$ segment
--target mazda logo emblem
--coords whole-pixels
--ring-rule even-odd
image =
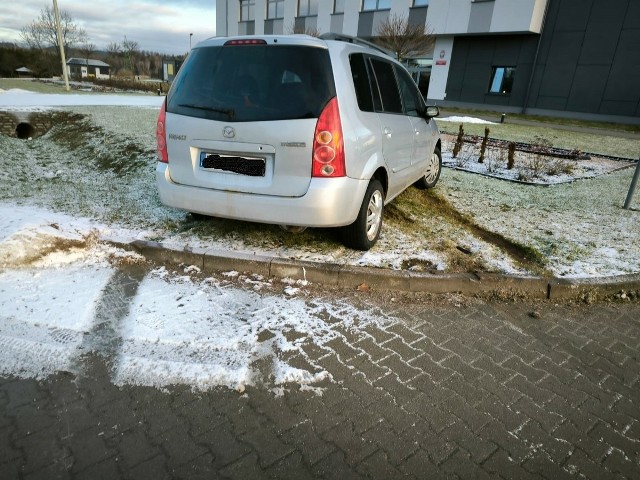
[[[235,130],[233,127],[227,126],[223,128],[223,136],[226,138],[231,138],[235,137]]]

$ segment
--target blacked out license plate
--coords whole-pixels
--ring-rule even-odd
[[[247,157],[213,153],[201,152],[200,157],[200,164],[203,169],[210,170],[218,170],[243,175],[260,177],[264,177],[266,168],[266,162],[264,158],[258,157]]]

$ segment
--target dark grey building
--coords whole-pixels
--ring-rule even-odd
[[[307,31],[321,33],[332,32],[367,38],[375,36],[379,26],[393,15],[407,18],[413,23],[422,24],[437,37],[433,54],[409,60],[409,68],[429,100],[435,104],[483,108],[507,112],[519,112],[640,123],[640,0],[216,0],[217,36],[245,34],[265,35]]]
[[[529,31],[473,32],[473,7],[481,6],[494,16],[498,15],[499,0],[476,3],[469,12],[470,18],[467,32],[438,35],[438,40],[452,47],[444,91],[429,87],[429,98],[439,104],[495,109],[508,112],[519,112],[640,123],[640,0],[548,0],[544,6],[538,33]],[[437,41],[435,53],[442,52]],[[451,13],[447,8],[437,14]],[[431,10],[427,17],[427,23],[431,17]],[[494,24],[492,17],[487,24]]]

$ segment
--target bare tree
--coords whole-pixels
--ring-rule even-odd
[[[138,52],[139,47],[137,42],[132,40],[128,40],[125,35],[122,45],[122,49],[127,57],[129,64],[130,69],[133,75],[135,75],[134,64],[135,58]]]
[[[110,42],[107,47],[107,51],[109,55],[118,56],[122,53],[122,48],[120,44],[116,42]]]
[[[289,34],[301,34],[308,35],[314,37],[320,37],[321,33],[317,28],[307,27],[295,27],[295,25],[292,25],[289,30]]]
[[[377,30],[375,42],[381,46],[393,52],[398,60],[402,60],[410,56],[416,56],[423,55],[432,51],[435,42],[435,38],[430,30],[422,25],[409,22],[408,18],[401,15],[391,14],[388,19],[380,24]]]
[[[22,27],[20,35],[25,43],[29,49],[36,50],[43,50],[48,46],[45,34],[43,29],[34,21],[32,23],[26,26]]]
[[[85,58],[87,66],[88,66],[91,55],[96,51],[96,45],[92,43],[88,42],[84,42],[78,49],[83,56],[83,58]]]
[[[117,42],[110,42],[107,47],[107,57],[110,64],[110,77],[118,71],[122,66],[122,61],[121,57],[122,53],[122,46]]]
[[[29,48],[40,50],[50,47],[54,47],[59,50],[54,11],[51,7],[45,7],[41,11],[39,16],[28,25],[24,26],[21,30],[21,36],[23,40]],[[62,33],[62,40],[65,51],[77,44],[87,41],[87,34],[74,20],[67,10],[60,10],[60,21]]]

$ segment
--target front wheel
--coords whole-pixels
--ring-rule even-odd
[[[429,160],[424,174],[415,184],[418,188],[425,189],[433,188],[437,183],[439,179],[442,167],[442,159],[440,149],[436,147]]]
[[[384,206],[384,191],[381,182],[376,179],[372,179],[368,187],[365,195],[358,215],[354,223],[343,228],[343,243],[350,248],[366,251],[373,247],[379,237],[382,225],[382,221]]]

